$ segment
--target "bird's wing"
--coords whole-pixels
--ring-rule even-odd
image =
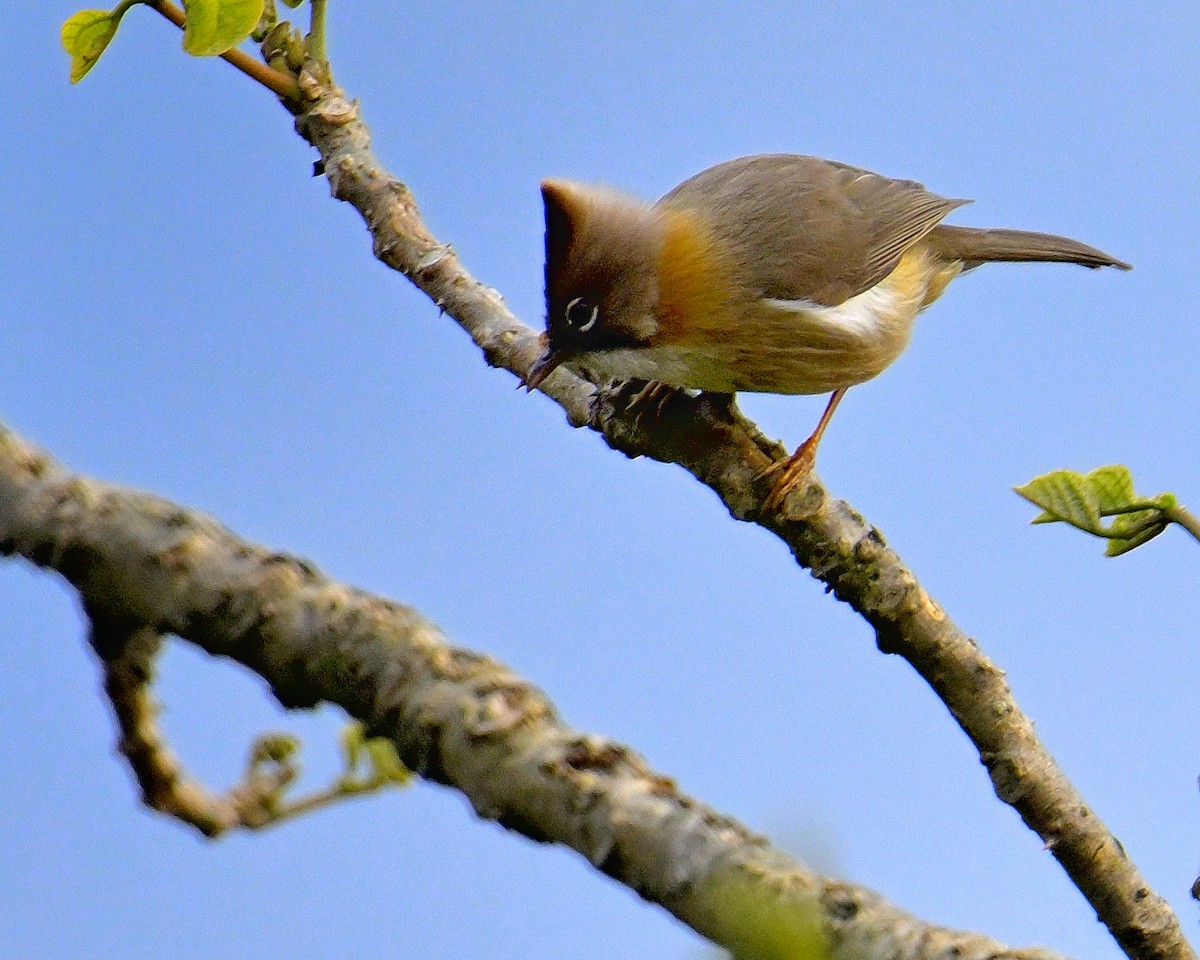
[[[894,269],[904,252],[936,226],[951,210],[970,201],[942,198],[912,180],[896,180],[836,162],[796,155],[762,155],[733,160],[705,170],[675,188],[658,202],[660,206],[690,211],[700,216],[737,266],[738,273],[751,293],[764,298],[807,301],[828,306],[837,305],[878,283]]]

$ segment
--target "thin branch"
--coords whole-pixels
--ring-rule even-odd
[[[364,724],[366,735],[389,738],[404,764],[427,780],[462,790],[479,814],[537,841],[559,842],[702,934],[745,957],[838,960],[1058,960],[1050,951],[1010,949],[989,938],[926,924],[864,888],[815,875],[739,824],[686,795],[623,744],[565,727],[543,693],[493,659],[455,646],[414,610],[327,579],[305,562],[247,543],[214,521],[168,501],[74,475],[0,425],[0,555],[16,555],[58,572],[78,590],[93,627],[93,643],[105,664],[124,663],[115,701],[141,696],[161,634],[171,633],[260,673],[285,708],[338,705]],[[144,700],[123,715],[144,722],[154,708]],[[179,781],[174,767],[161,778]]]
[[[732,406],[680,394],[665,403],[660,418],[629,418],[619,396],[610,396],[560,367],[541,389],[564,407],[571,424],[596,429],[618,451],[679,464],[714,490],[736,519],[757,523],[781,537],[799,563],[872,624],[880,651],[902,655],[934,689],[976,747],[997,792],[1043,840],[1129,956],[1135,960],[1195,960],[1168,903],[1150,889],[1125,850],[1064,775],[1017,704],[1002,672],[930,597],[880,534],[846,503],[832,499],[815,477],[774,511],[763,508],[772,483],[762,471],[787,451],[767,439]],[[311,100],[296,120],[298,132],[318,150],[334,196],[355,206],[371,231],[375,256],[407,277],[467,331],[490,362],[523,377],[539,352],[536,335],[509,312],[499,295],[467,273],[453,250],[430,234],[407,187],[387,172],[375,157],[357,105],[336,88],[304,74],[300,82]]]
[[[290,104],[301,100],[301,92],[295,79],[270,67],[241,50],[234,48],[220,54],[221,58]],[[176,26],[183,30],[185,23],[185,12],[167,0],[148,0],[147,4]]]
[[[1169,520],[1179,525],[1200,542],[1200,517],[1180,505],[1177,504],[1163,510],[1163,515]]]
[[[124,616],[115,616],[93,609],[90,639],[104,669],[104,690],[113,709],[119,734],[117,748],[130,764],[147,806],[190,826],[211,840],[237,828],[261,830],[349,798],[381,790],[397,783],[400,778],[375,772],[369,777],[344,775],[327,787],[297,798],[285,794],[300,773],[294,757],[300,747],[293,737],[277,734],[260,736],[252,749],[242,779],[223,794],[211,791],[188,774],[179,758],[173,753],[158,722],[159,706],[151,693],[154,662],[162,646],[162,635],[156,628]]]
[[[168,747],[157,721],[159,706],[149,692],[149,681],[153,671],[152,665],[162,643],[162,636],[158,631],[136,622],[95,618],[92,625],[91,640],[104,665],[104,688],[117,720],[119,750],[129,763],[141,788],[143,802],[151,808],[190,824],[206,836],[215,836],[236,822],[237,816],[231,804],[216,796],[186,774],[181,763]]]

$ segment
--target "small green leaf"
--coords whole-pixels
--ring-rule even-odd
[[[355,773],[361,763],[364,747],[363,725],[356,721],[345,724],[340,733],[340,738],[345,769],[347,774]]]
[[[1036,478],[1023,486],[1014,488],[1017,493],[1043,509],[1032,523],[1067,522],[1089,533],[1107,539],[1106,556],[1121,556],[1159,535],[1174,520],[1170,512],[1177,506],[1173,494],[1165,493],[1149,499],[1138,497],[1134,491],[1132,478],[1128,468],[1121,465],[1108,465],[1096,469],[1085,476],[1071,471],[1055,471]],[[1101,522],[1102,516],[1113,518],[1106,527]]]
[[[1089,484],[1097,500],[1101,515],[1107,515],[1123,512],[1135,499],[1132,477],[1128,468],[1122,465],[1110,465],[1096,468],[1084,478]]]
[[[183,43],[184,51],[195,56],[212,56],[221,54],[236,46],[248,37],[257,25],[263,9],[263,0],[184,0],[186,15]]]
[[[412,774],[399,758],[392,741],[385,738],[372,738],[365,743],[371,760],[375,777],[381,781],[402,784],[409,782],[412,778]]]
[[[1164,531],[1168,524],[1164,522],[1156,522],[1149,525],[1144,529],[1129,539],[1124,539],[1117,537],[1110,537],[1105,552],[1106,556],[1113,557],[1119,556],[1130,551],[1154,538]]]
[[[1106,549],[1106,555],[1115,557],[1123,554],[1143,544],[1163,532],[1169,524],[1158,509],[1148,509],[1117,515],[1110,525],[1108,533],[1109,543]]]
[[[70,80],[72,84],[79,82],[95,65],[115,35],[119,25],[121,13],[92,9],[78,12],[65,21],[61,30],[61,43],[71,59]]]
[[[262,735],[256,740],[252,750],[252,763],[285,763],[298,753],[300,746],[300,741],[296,736],[286,733],[267,733]]]
[[[363,725],[357,721],[352,721],[344,726],[340,734],[345,769],[339,780],[343,792],[354,793],[377,789],[389,783],[404,784],[409,782],[414,774],[400,761],[393,742],[385,738],[365,738]]]
[[[1015,488],[1017,493],[1045,511],[1034,522],[1042,523],[1060,520],[1090,532],[1098,533],[1100,528],[1100,502],[1088,479],[1073,471],[1059,470],[1037,477],[1025,485]]]

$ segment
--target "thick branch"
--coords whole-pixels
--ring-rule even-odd
[[[1118,841],[1088,806],[1034,734],[1032,724],[1017,705],[1001,671],[924,590],[879,532],[844,502],[833,500],[815,478],[773,512],[762,508],[772,482],[760,478],[762,469],[784,452],[731,408],[681,395],[667,403],[661,418],[636,422],[593,386],[560,368],[542,389],[565,408],[571,423],[598,429],[615,449],[683,466],[717,493],[735,518],[763,525],[785,541],[798,561],[874,626],[881,651],[902,655],[932,686],[975,745],[1001,799],[1013,806],[1045,843],[1095,909],[1126,953],[1137,960],[1190,960],[1195,957],[1167,903],[1150,889]],[[467,330],[491,363],[523,376],[538,352],[535,335],[509,312],[498,294],[472,278],[449,247],[435,239],[423,223],[411,193],[378,163],[356,104],[308,74],[300,82],[311,103],[297,118],[297,131],[318,150],[334,196],[355,206],[367,223],[378,259],[404,274]]]
[[[337,704],[366,725],[369,735],[389,737],[404,763],[427,779],[461,789],[478,813],[538,841],[565,843],[599,868],[742,957],[862,959],[1056,960],[1047,950],[1011,950],[988,938],[925,924],[868,890],[814,875],[735,821],[680,793],[673,781],[648,769],[643,759],[621,744],[565,727],[542,692],[490,658],[456,647],[413,610],[328,580],[304,562],[245,542],[214,521],[154,496],[121,489],[72,474],[0,426],[0,555],[17,555],[62,574],[80,593],[121,716],[142,724],[152,707],[138,700],[160,634],[174,634],[259,672],[285,707]],[[189,785],[177,798],[188,808],[207,808],[208,799],[186,795],[200,788]],[[153,775],[173,781],[179,772],[170,761]],[[122,721],[122,737],[145,742]]]

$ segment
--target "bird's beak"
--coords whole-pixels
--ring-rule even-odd
[[[525,378],[525,386],[528,392],[539,387],[544,381],[569,355],[567,351],[561,350],[555,350],[550,347],[547,334],[543,332],[539,341],[544,350],[530,369]]]

